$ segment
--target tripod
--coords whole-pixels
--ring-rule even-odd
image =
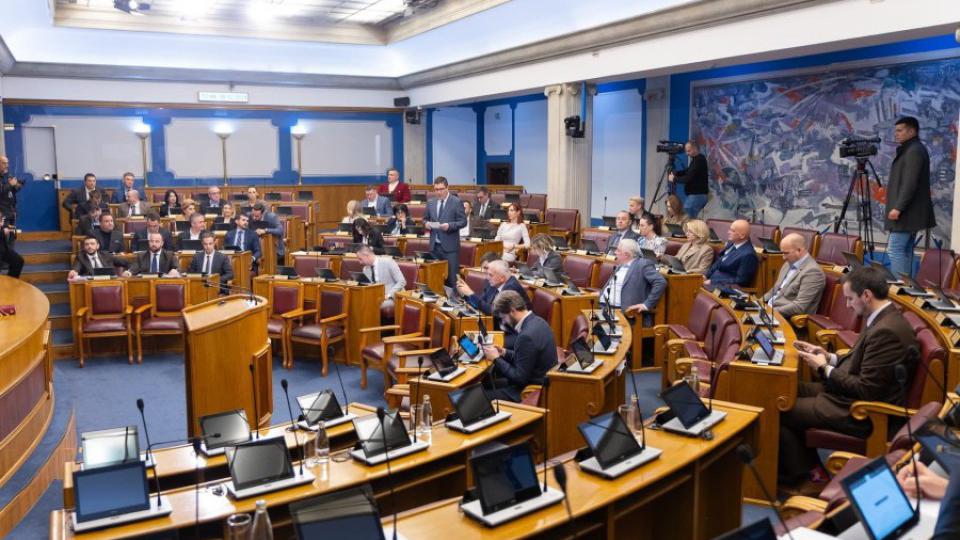
[[[867,157],[857,157],[857,166],[851,178],[849,187],[839,215],[834,223],[834,234],[839,232],[854,193],[856,190],[858,198],[858,209],[857,213],[858,225],[858,231],[865,244],[866,248],[872,259],[875,247],[872,214],[872,201],[869,187],[870,177],[865,167],[869,165],[878,187],[883,187],[874,167]]]
[[[649,209],[652,211],[656,203],[661,200],[664,200],[667,196],[675,193],[675,182],[668,182],[667,190],[661,197],[660,192],[665,179],[674,172],[673,164],[676,154],[670,153],[669,152],[667,161],[661,174],[652,199],[649,205]]]

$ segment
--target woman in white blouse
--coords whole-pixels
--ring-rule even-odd
[[[507,262],[512,262],[516,260],[516,250],[519,244],[530,245],[530,239],[528,230],[526,226],[523,222],[523,211],[519,204],[513,203],[508,207],[507,216],[507,221],[500,224],[495,239],[503,242],[503,260]]]
[[[652,213],[644,212],[637,221],[639,238],[636,240],[641,249],[647,249],[653,251],[659,258],[665,251],[667,241],[662,235],[660,222]]]

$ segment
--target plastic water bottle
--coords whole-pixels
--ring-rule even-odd
[[[267,509],[265,500],[261,499],[256,501],[256,509],[253,521],[253,525],[250,537],[251,540],[273,540],[273,535],[272,526]]]
[[[419,439],[429,444],[432,442],[432,407],[429,395],[424,395],[421,411],[421,418],[418,424],[418,428],[420,432]]]
[[[693,364],[690,371],[688,375],[684,377],[684,381],[689,385],[698,396],[699,394],[699,387],[700,381],[696,364]]]
[[[315,450],[316,462],[321,465],[326,465],[329,461],[330,451],[329,440],[325,430],[325,426],[323,421],[318,422],[318,428],[315,439]]]

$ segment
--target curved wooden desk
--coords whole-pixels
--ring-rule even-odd
[[[0,305],[15,305],[17,315],[0,317],[0,412],[0,485],[4,484],[27,458],[43,436],[52,417],[53,407],[52,369],[48,353],[49,331],[48,327],[49,301],[39,289],[21,280],[0,276]]]

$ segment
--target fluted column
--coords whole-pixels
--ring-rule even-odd
[[[585,137],[575,138],[566,135],[564,119],[570,116],[579,115],[583,117],[581,111],[583,86],[579,83],[566,83],[547,87],[543,90],[548,100],[547,175],[547,184],[548,206],[555,208],[575,208],[580,210],[582,227],[590,224],[592,176],[593,94],[595,94],[595,86],[587,85]]]
[[[426,129],[427,115],[425,111],[421,116],[421,123],[413,125],[403,120],[403,174],[402,179],[407,182],[422,184],[428,181],[426,177]]]

